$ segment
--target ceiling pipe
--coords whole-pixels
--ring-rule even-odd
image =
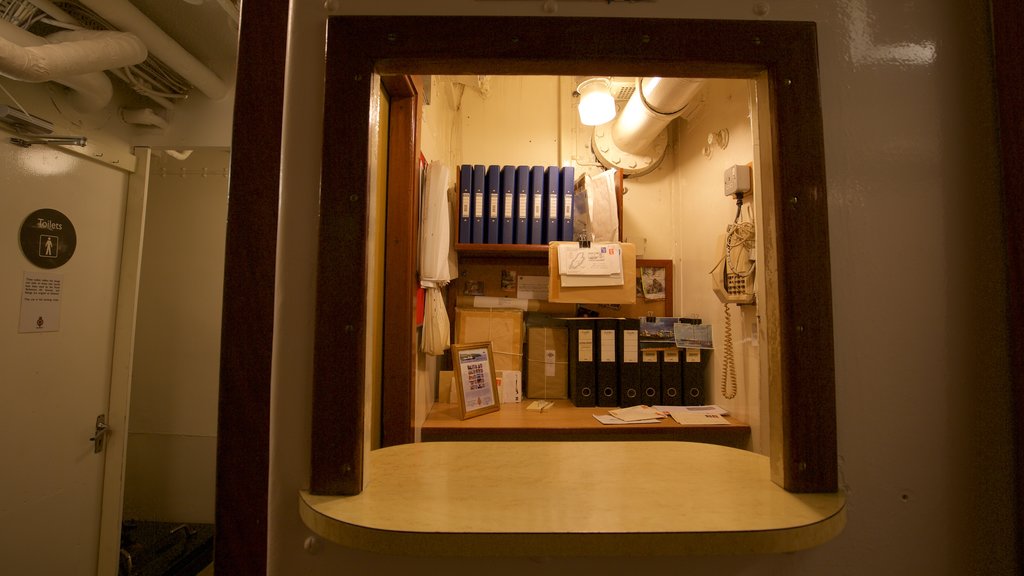
[[[35,6],[56,21],[78,26],[78,22],[69,14],[57,6],[50,0],[28,0],[29,3]]]
[[[50,52],[64,50],[60,45],[49,45],[48,40],[31,33],[7,21],[0,20],[0,50],[6,54],[8,58],[0,58],[0,75],[16,79],[29,77],[34,74],[26,63]],[[67,87],[73,91],[70,96],[71,104],[76,110],[83,112],[93,112],[101,109],[109,103],[113,95],[111,80],[101,72],[86,72],[82,70],[70,69],[62,76],[30,81],[52,81]],[[33,53],[22,52],[30,48],[36,49]],[[46,48],[41,53],[39,48]]]
[[[650,77],[638,79],[637,87],[617,118],[594,130],[594,150],[600,161],[607,166],[619,168],[628,176],[639,176],[653,171],[663,160],[667,147],[667,136],[664,130],[674,119],[696,108],[693,102],[704,81],[699,79]]]
[[[212,100],[219,100],[227,94],[228,88],[225,83],[174,40],[127,0],[78,0],[121,31],[135,33],[145,44],[151,53],[176,72]]]

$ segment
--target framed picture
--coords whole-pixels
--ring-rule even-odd
[[[451,348],[455,387],[454,393],[458,394],[460,413],[462,420],[499,410],[501,403],[497,388],[491,344],[487,342],[454,344]]]
[[[672,260],[637,259],[635,276],[636,290],[636,303],[622,305],[618,311],[618,315],[626,317],[661,316],[674,316],[673,307],[673,273]]]

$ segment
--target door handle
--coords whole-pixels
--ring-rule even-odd
[[[105,439],[110,430],[105,421],[105,414],[101,414],[96,417],[94,436],[88,439],[94,443],[94,453],[99,453],[103,451],[105,444]]]

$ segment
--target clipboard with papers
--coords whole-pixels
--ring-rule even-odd
[[[549,244],[549,301],[562,303],[629,304],[636,302],[635,275],[636,258],[634,245],[626,243],[592,243],[588,246],[579,242],[557,242]]]

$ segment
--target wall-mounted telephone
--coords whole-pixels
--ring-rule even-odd
[[[756,229],[752,220],[746,221],[742,219],[743,196],[752,189],[749,166],[733,166],[725,171],[725,195],[735,196],[737,209],[733,223],[727,226],[720,259],[711,272],[713,290],[723,304],[724,321],[721,380],[721,395],[726,399],[735,398],[737,391],[737,380],[731,329],[730,304],[753,304],[755,300],[754,284],[756,263],[755,251],[756,241]]]
[[[755,228],[753,222],[736,222],[727,226],[721,260],[711,272],[714,292],[723,303],[751,304],[755,301],[754,278],[756,261],[754,257],[755,237]]]
[[[724,176],[724,186],[725,196],[735,196],[737,210],[733,223],[727,226],[721,260],[711,273],[714,291],[723,303],[750,304],[754,303],[755,239],[756,235],[753,221],[742,221],[742,210],[744,194],[751,192],[751,167],[743,165],[734,165],[726,170]]]

